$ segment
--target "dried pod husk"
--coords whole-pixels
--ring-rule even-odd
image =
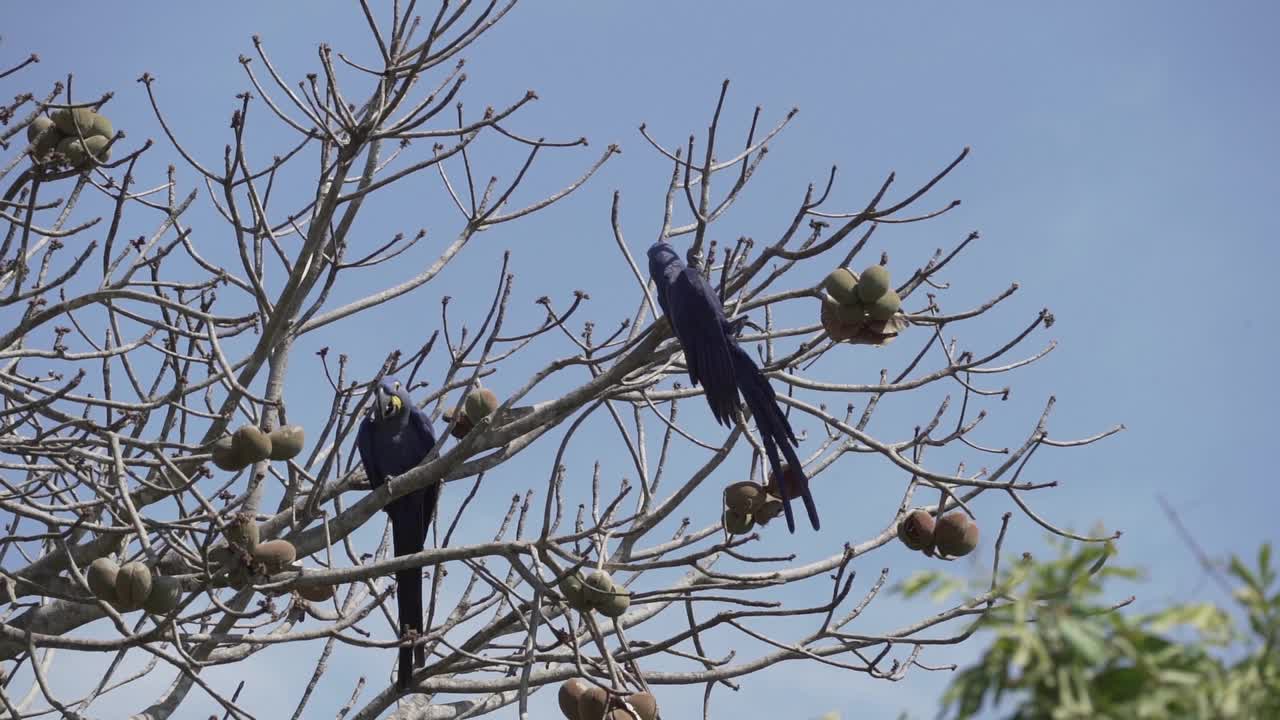
[[[177,607],[182,597],[181,583],[175,578],[166,576],[157,576],[152,581],[151,590],[143,604],[144,609],[151,613],[161,615],[169,613]]]
[[[754,511],[765,501],[765,490],[760,484],[749,481],[740,481],[727,486],[724,491],[724,503],[729,509],[742,514],[748,514]]]
[[[241,590],[247,588],[251,583],[251,574],[247,566],[242,563],[236,563],[228,570],[227,584],[234,589]]]
[[[736,511],[731,508],[726,508],[722,517],[722,522],[725,530],[731,534],[736,535],[744,534],[748,532],[752,529],[754,521],[753,513]]]
[[[296,559],[296,547],[287,540],[277,539],[260,543],[253,549],[252,554],[255,560],[265,565],[269,573],[277,573]]]
[[[927,510],[917,509],[905,516],[898,524],[897,533],[898,537],[902,543],[912,550],[923,550],[933,545],[935,522],[934,517]]]
[[[474,424],[478,423],[492,413],[499,405],[496,395],[490,389],[477,387],[468,394],[464,404],[464,412],[467,418]]]
[[[312,585],[295,588],[296,590],[303,599],[313,602],[322,602],[332,598],[335,592],[335,585],[323,584],[325,585]]]
[[[75,137],[81,135],[88,136],[92,134],[96,115],[90,108],[58,109],[51,114],[52,121],[63,135]]]
[[[456,424],[454,424],[451,435],[457,439],[463,439],[474,428],[474,424],[470,420],[464,412],[458,416]],[[453,416],[452,411],[446,410],[442,415],[443,421],[448,424],[453,422]]]
[[[937,521],[934,531],[934,542],[938,552],[951,557],[961,557],[967,555],[977,547],[979,540],[979,530],[977,524],[971,521],[963,511],[954,511],[945,515]]]
[[[875,321],[884,321],[888,320],[896,314],[901,307],[901,300],[896,291],[889,289],[868,307],[868,316]]]
[[[596,570],[587,576],[583,584],[583,592],[584,602],[592,608],[598,608],[609,596],[614,591],[615,586],[610,575],[602,570]]]
[[[596,720],[604,717],[609,705],[609,695],[602,687],[592,686],[578,697],[578,720]]]
[[[856,295],[865,303],[873,303],[889,290],[890,280],[890,275],[886,267],[877,264],[866,268],[859,277],[856,288]]]
[[[768,494],[765,501],[757,511],[752,516],[754,522],[759,526],[764,527],[773,519],[782,514],[784,510],[782,500],[777,496],[772,494]]]
[[[253,552],[260,540],[260,531],[257,523],[250,513],[239,513],[227,521],[223,531],[224,536],[230,544],[238,546],[249,552]]]
[[[591,688],[591,684],[581,678],[570,678],[561,685],[558,692],[558,701],[561,711],[568,720],[580,720],[578,709],[580,697]]]
[[[629,590],[622,586],[615,585],[613,593],[605,596],[603,600],[597,603],[596,610],[606,617],[615,618],[622,616],[626,612],[630,605],[631,600]]]
[[[124,611],[141,609],[152,589],[153,580],[149,568],[143,563],[135,561],[127,563],[119,569],[116,578],[115,589],[117,603]]]
[[[271,440],[261,429],[254,425],[244,425],[237,429],[232,437],[233,450],[246,465],[269,459],[272,451]]]
[[[566,601],[573,609],[585,612],[591,609],[591,605],[587,600],[585,592],[583,579],[576,573],[568,576],[560,582],[559,589]]]
[[[93,136],[109,139],[114,135],[114,129],[110,120],[105,116],[99,113],[93,113],[93,121],[91,130],[86,133],[86,137]]]
[[[859,280],[848,268],[840,267],[828,274],[823,282],[823,287],[838,303],[845,304],[856,302],[857,298],[855,290]]]
[[[232,438],[228,436],[224,436],[213,443],[211,450],[213,463],[220,469],[227,471],[237,471],[243,469],[248,463],[243,461],[233,445]]]
[[[113,604],[117,601],[115,586],[117,575],[119,571],[119,566],[112,558],[104,557],[95,560],[88,566],[85,572],[86,580],[93,594],[100,599]]]
[[[838,342],[851,339],[857,334],[859,326],[844,322],[840,317],[841,305],[832,299],[824,298],[821,303],[820,320],[824,329],[832,339]]]
[[[291,459],[299,454],[304,446],[305,436],[304,429],[298,425],[291,425],[275,429],[268,435],[271,447],[269,456],[271,460],[282,461]]]
[[[655,720],[657,713],[657,706],[655,697],[650,692],[640,692],[629,695],[625,698],[627,702],[639,717],[639,720]]]
[[[108,138],[97,136],[92,136],[86,138],[83,142],[83,147],[86,151],[85,163],[90,165],[95,158],[100,163],[105,162],[109,160],[111,151],[108,146],[109,142]]]

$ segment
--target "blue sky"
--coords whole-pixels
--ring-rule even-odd
[[[320,371],[310,352],[324,344],[351,355],[355,375],[368,378],[396,340],[411,352],[438,326],[440,295],[459,298],[459,316],[477,317],[504,249],[513,250],[518,327],[539,321],[534,299],[547,293],[562,305],[576,287],[593,296],[582,317],[610,329],[634,308],[635,288],[618,257],[609,229],[610,194],[622,190],[624,227],[634,254],[657,233],[667,167],[636,132],[640,122],[670,146],[705,128],[722,78],[732,79],[724,126],[736,144],[756,104],[769,126],[796,105],[801,112],[777,142],[718,237],[777,237],[809,182],[820,182],[833,162],[841,170],[831,209],[859,208],[888,172],[897,171],[899,193],[922,182],[968,144],[971,157],[924,202],[931,209],[958,197],[964,205],[934,222],[881,229],[862,264],[886,250],[901,272],[977,229],[983,238],[950,268],[944,309],[963,310],[1017,281],[1022,289],[988,320],[947,330],[967,349],[990,349],[1047,306],[1058,322],[1028,341],[1028,350],[1059,341],[1047,359],[1002,381],[1015,389],[1008,403],[990,402],[991,426],[980,440],[1017,444],[1051,394],[1059,400],[1050,428],[1059,437],[1081,437],[1124,422],[1127,432],[1087,449],[1042,451],[1033,465],[1036,480],[1060,480],[1060,488],[1032,496],[1034,507],[1061,525],[1085,530],[1095,523],[1122,530],[1121,559],[1151,569],[1151,581],[1135,588],[1139,607],[1195,598],[1222,600],[1158,509],[1156,495],[1165,495],[1212,556],[1252,552],[1274,526],[1270,420],[1278,399],[1270,277],[1277,260],[1280,91],[1274,81],[1276,6],[1265,2],[888,3],[646,2],[526,2],[467,52],[467,113],[507,104],[534,88],[541,98],[510,125],[521,134],[590,139],[591,147],[555,154],[531,175],[524,201],[563,186],[611,142],[624,148],[586,188],[545,213],[483,235],[439,280],[375,313],[376,323],[339,323],[300,347],[287,395],[293,420],[318,423],[327,401],[314,399]],[[72,71],[80,98],[115,91],[108,113],[132,144],[157,139],[142,169],[158,185],[168,162],[179,162],[184,192],[198,180],[165,141],[136,77],[148,70],[177,133],[204,162],[218,166],[236,93],[249,87],[236,55],[252,55],[251,33],[260,33],[275,64],[295,80],[315,69],[318,42],[370,61],[371,47],[355,2],[296,3],[89,3],[53,18],[27,3],[8,13],[0,55],[6,63],[36,51],[43,60],[22,77],[36,90]],[[792,663],[715,699],[715,716],[806,717],[837,708],[849,717],[929,716],[948,674],[917,671],[895,684]],[[772,532],[761,547],[814,558],[877,532],[891,514],[904,479],[886,464],[853,459],[816,485],[827,521],[821,534]],[[396,189],[361,222],[370,248],[397,232],[428,228],[427,242],[399,263],[361,275],[339,295],[350,299],[411,274],[456,233],[459,220],[432,173]],[[827,380],[873,382],[882,367],[899,367],[923,342],[908,335],[886,350],[852,349],[817,369]],[[381,683],[391,658],[344,647],[313,708],[317,713],[341,706],[360,672]],[[588,483],[594,458],[614,482],[629,472],[604,424],[570,462],[574,479]],[[308,646],[271,650],[254,661],[254,673],[279,674],[296,688],[319,650]],[[942,396],[892,403],[870,430],[899,440]],[[510,472],[485,491],[499,504],[545,476],[554,447],[529,451],[532,482]],[[881,597],[859,631],[872,633],[894,627],[929,610]],[[861,579],[888,565],[898,579],[928,562],[891,545],[860,560]],[[509,178],[524,156],[518,148],[491,142],[476,151],[485,172]],[[196,241],[216,255],[230,243],[200,188]],[[514,388],[528,371],[565,349],[548,343],[492,380],[498,392]],[[263,160],[287,137],[259,105],[252,150]],[[1008,550],[1044,551],[1042,533],[1016,514]],[[681,688],[664,695],[663,705],[691,716],[702,690]],[[272,684],[249,680],[247,704],[271,716]],[[686,403],[690,426],[703,437],[722,437],[702,407]],[[975,647],[925,653],[929,664],[967,661]],[[1008,503],[992,496],[979,504],[992,530]],[[791,282],[813,282],[829,269],[810,263]],[[356,535],[366,548],[376,545],[380,526]],[[228,690],[236,673],[210,673]],[[113,701],[133,710],[138,696]]]

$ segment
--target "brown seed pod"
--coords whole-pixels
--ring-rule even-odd
[[[828,274],[823,282],[823,287],[833,299],[842,304],[847,304],[856,301],[855,289],[858,283],[858,279],[848,268],[840,267]]]
[[[181,584],[176,578],[165,576],[153,577],[151,590],[143,604],[144,609],[151,613],[159,615],[167,614],[178,606],[182,596]]]
[[[322,602],[327,600],[334,596],[336,588],[332,585],[324,584],[326,585],[313,585],[296,588],[296,590],[303,599],[313,602]]]
[[[724,491],[724,504],[730,509],[741,514],[748,514],[754,511],[765,501],[765,490],[760,484],[749,481],[740,481],[727,486]]]
[[[90,108],[75,108],[73,109],[57,109],[51,115],[52,121],[63,135],[75,137],[82,133],[86,137],[92,134],[96,114]],[[76,131],[79,126],[79,133]]]
[[[890,280],[890,274],[884,266],[876,264],[866,268],[858,279],[856,290],[857,296],[865,303],[873,303],[889,290]]]
[[[110,603],[117,602],[115,584],[119,568],[118,564],[112,558],[104,557],[95,560],[89,565],[85,572],[87,583],[95,596]]]
[[[657,707],[656,700],[652,694],[647,692],[641,692],[632,694],[626,697],[626,701],[635,711],[638,715],[640,720],[654,720],[657,715]]]
[[[251,577],[249,569],[243,563],[235,563],[228,572],[227,583],[231,587],[238,590],[246,588],[251,584]]]
[[[570,678],[561,685],[558,692],[558,700],[561,711],[568,720],[580,720],[578,709],[580,697],[591,688],[591,684],[581,678]]]
[[[967,555],[977,547],[979,540],[979,527],[962,511],[953,511],[939,519],[934,530],[934,541],[938,551],[944,555],[952,557],[961,557]]]
[[[253,549],[252,554],[255,560],[265,565],[269,573],[278,572],[291,563],[296,559],[296,549],[293,544],[286,540],[278,539],[260,543]]]
[[[624,587],[615,585],[613,593],[605,596],[604,599],[597,604],[595,609],[601,614],[607,617],[614,618],[622,616],[628,610],[631,600],[629,591]]]
[[[464,404],[464,412],[467,418],[474,424],[478,423],[492,413],[499,405],[496,395],[488,388],[477,387],[468,394]]]
[[[475,426],[463,412],[458,418],[457,422],[454,426],[451,435],[457,439],[463,439]],[[442,415],[443,421],[447,424],[452,422],[453,415],[451,410],[446,410]]]
[[[578,720],[597,720],[604,717],[609,705],[609,697],[607,691],[597,686],[591,686],[578,697]]]
[[[897,293],[890,288],[868,307],[868,315],[872,320],[879,321],[885,321],[891,318],[901,307],[901,300]]]
[[[614,590],[615,586],[610,575],[602,570],[597,570],[588,575],[583,584],[583,593],[584,601],[589,607],[598,609]]]
[[[722,517],[722,522],[725,530],[731,534],[736,535],[744,534],[748,532],[752,529],[754,521],[754,517],[752,513],[748,512],[738,512],[731,508],[726,508]]]
[[[840,304],[828,298],[824,298],[821,303],[820,320],[824,329],[832,339],[838,342],[852,339],[857,333],[858,327],[845,322],[840,319]]]
[[[236,430],[232,437],[233,450],[246,465],[269,459],[272,451],[271,440],[268,435],[255,425],[250,424],[242,426]]]
[[[213,443],[211,450],[213,463],[220,469],[227,471],[237,471],[243,469],[248,463],[243,461],[233,445],[232,438],[228,436],[224,436]]]
[[[304,446],[305,435],[303,427],[295,424],[275,429],[267,435],[271,442],[270,460],[282,461],[291,459],[299,454]]]
[[[128,611],[141,608],[151,591],[153,582],[150,570],[146,565],[140,562],[135,561],[126,564],[120,568],[116,576],[115,589],[117,602],[121,609]]]
[[[898,524],[897,534],[902,543],[912,550],[924,550],[933,544],[934,539],[935,519],[927,510],[917,509],[905,516]]]
[[[784,510],[782,500],[774,495],[768,494],[764,503],[761,506],[752,516],[754,522],[759,526],[764,527],[773,519],[782,514]]]
[[[239,513],[228,520],[224,528],[223,533],[229,544],[237,546],[252,553],[259,542],[260,536],[259,526],[250,513]]]

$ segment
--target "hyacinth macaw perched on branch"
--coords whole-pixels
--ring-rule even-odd
[[[356,440],[357,448],[370,484],[375,491],[393,477],[406,472],[418,465],[432,451],[436,441],[430,420],[425,413],[411,403],[406,390],[397,379],[386,377],[375,387],[373,407],[361,423]],[[422,551],[442,486],[438,483],[395,499],[384,508],[391,522],[394,556],[402,556]],[[402,636],[422,632],[423,614],[422,569],[414,567],[396,571],[398,617]],[[410,685],[414,666],[425,665],[425,647],[420,644],[411,647],[400,647],[397,686],[403,690]]]
[[[713,416],[722,425],[729,425],[739,405],[739,393],[752,414],[781,493],[788,529],[795,533],[795,521],[790,502],[795,493],[803,500],[812,527],[816,530],[820,527],[819,517],[795,448],[798,444],[788,420],[778,405],[775,393],[767,379],[749,355],[736,341],[738,323],[728,322],[718,294],[697,269],[697,263],[690,257],[687,267],[669,243],[660,240],[648,249],[649,271],[657,289],[658,300],[684,352],[689,376],[693,385],[702,385]],[[784,475],[778,455],[779,446],[789,465],[788,472]]]

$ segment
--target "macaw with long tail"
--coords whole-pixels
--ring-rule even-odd
[[[411,402],[405,389],[396,378],[384,377],[374,389],[373,407],[361,423],[356,438],[357,449],[371,486],[375,491],[393,477],[406,472],[418,465],[434,449],[436,439],[429,417]],[[392,527],[393,551],[397,557],[422,551],[442,486],[438,483],[394,499],[385,508]],[[402,636],[423,631],[423,585],[421,568],[413,567],[395,572],[398,616]],[[397,687],[403,690],[410,686],[414,667],[425,665],[425,646],[418,644],[399,648]]]
[[[697,269],[692,257],[686,266],[669,243],[658,241],[648,249],[649,271],[657,289],[658,300],[684,352],[690,380],[694,386],[701,384],[713,415],[719,424],[728,426],[739,406],[739,393],[750,411],[758,430],[782,497],[788,529],[794,534],[796,525],[790,501],[797,493],[803,501],[812,527],[819,530],[820,520],[795,448],[798,442],[788,420],[777,403],[776,393],[749,354],[737,343],[736,335],[741,323],[728,322],[718,294]],[[788,464],[787,473],[783,472],[779,455],[779,447]]]

